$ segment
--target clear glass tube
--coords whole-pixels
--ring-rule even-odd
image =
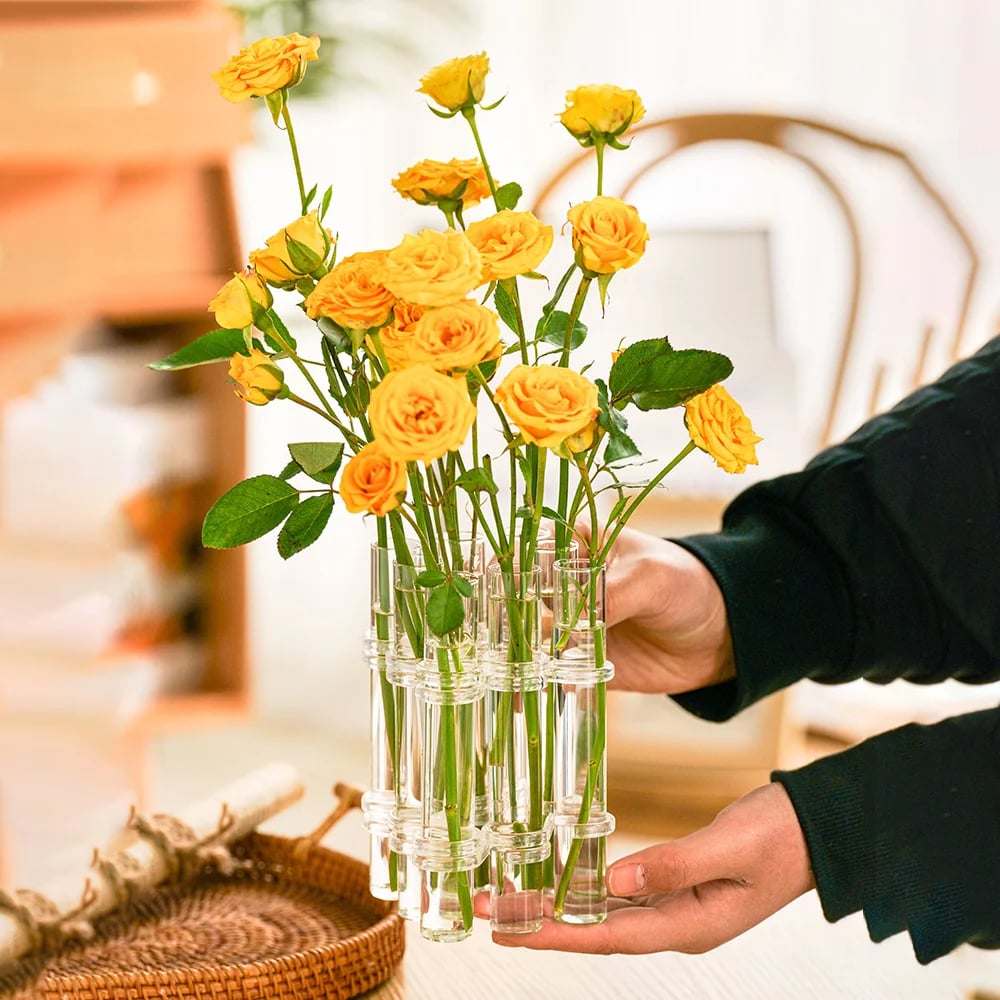
[[[475,644],[459,630],[455,637],[431,637],[428,641],[428,655],[420,669],[416,692],[422,720],[422,825],[415,856],[422,875],[420,928],[422,936],[435,940],[460,940],[472,933],[474,873],[483,860],[481,848],[482,840],[476,822],[476,780],[477,738],[476,715],[483,690],[477,666]]]
[[[614,819],[606,808],[607,717],[606,684],[613,677],[614,667],[606,658],[604,609],[605,567],[591,565],[586,559],[558,560],[554,565],[553,626],[553,659],[550,670],[553,689],[555,729],[553,790],[554,802],[554,918],[569,923],[595,923],[606,919],[607,904],[604,880],[607,835],[614,829]]]
[[[387,676],[388,657],[391,648],[392,618],[391,551],[385,547],[372,544],[370,552],[370,585],[371,589],[369,629],[364,641],[365,655],[370,674],[370,764],[369,787],[362,800],[365,825],[370,837],[369,889],[372,895],[382,899],[396,899],[398,894],[397,859],[390,844],[392,815],[395,803],[397,723],[395,691]]]

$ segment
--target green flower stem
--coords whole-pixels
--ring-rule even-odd
[[[305,215],[307,210],[306,197],[306,191],[300,161],[298,147],[289,109],[286,101],[283,105],[281,114],[285,127],[292,155],[300,197],[301,214]]]
[[[441,723],[443,779],[444,783],[444,809],[449,841],[453,843],[460,841],[462,836],[458,782],[456,715],[456,706],[448,703],[441,705]],[[462,872],[455,872],[456,882],[464,927],[471,927],[473,916],[472,898],[468,880]],[[440,646],[437,650],[438,667],[446,678],[451,674],[448,663],[448,650]]]
[[[499,284],[507,293],[515,308],[516,332],[520,348],[522,364],[526,365],[530,364],[526,340],[522,309],[518,286],[516,277],[501,279]]]
[[[581,279],[569,313],[559,365],[563,367],[568,366],[571,347],[573,329],[581,314],[592,279],[584,273]]]
[[[597,172],[597,196],[601,196],[603,192],[603,178],[604,154],[606,142],[603,136],[596,136],[594,142],[594,147],[596,156]]]
[[[500,207],[497,201],[497,188],[488,163],[475,119],[475,105],[470,105],[462,108],[461,113],[468,123],[472,132],[481,163],[482,163],[487,180],[494,202],[495,208],[499,211]]]
[[[534,564],[538,532],[542,517],[542,510],[544,503],[544,485],[548,448],[536,448],[537,460],[533,485],[534,501],[528,537],[522,565],[530,567]]]
[[[344,435],[346,440],[357,450],[365,443],[338,419],[323,409],[297,395],[289,390],[285,398],[315,413],[334,425]]]
[[[595,558],[595,562],[601,563],[605,562],[615,541],[639,505],[666,476],[674,468],[689,454],[695,450],[696,446],[693,441],[689,441],[671,461],[649,481],[624,509],[619,516],[615,525],[605,536],[602,544]]]

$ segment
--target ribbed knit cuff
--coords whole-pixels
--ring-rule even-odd
[[[706,720],[724,721],[756,701],[799,680],[847,661],[851,650],[851,614],[845,586],[827,549],[815,549],[815,536],[798,527],[792,518],[770,510],[754,510],[752,503],[745,519],[738,508],[731,508],[724,532],[673,539],[700,559],[714,575],[724,594],[737,668],[736,680],[674,697],[688,711]]]

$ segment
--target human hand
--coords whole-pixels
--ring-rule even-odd
[[[718,584],[703,563],[682,547],[652,535],[625,528],[617,538],[607,560],[605,615],[608,628],[608,657],[615,665],[615,677],[609,686],[620,689],[653,693],[679,693],[728,680],[735,675],[732,644],[724,599]],[[588,523],[577,523],[576,531],[586,545],[591,535]]]
[[[771,915],[815,885],[803,834],[790,800],[783,786],[776,783],[755,789],[720,812],[710,825],[682,838],[642,850],[612,863],[605,878],[611,896],[607,920],[601,924],[569,925],[547,918],[540,931],[530,934],[504,935],[494,932],[493,938],[498,944],[540,950],[611,954],[668,951],[702,953],[730,940]]]

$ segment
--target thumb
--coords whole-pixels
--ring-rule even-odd
[[[680,839],[650,847],[626,856],[610,865],[606,877],[608,892],[617,897],[641,896],[675,892],[718,879],[736,877],[732,844],[727,844],[710,825]]]

